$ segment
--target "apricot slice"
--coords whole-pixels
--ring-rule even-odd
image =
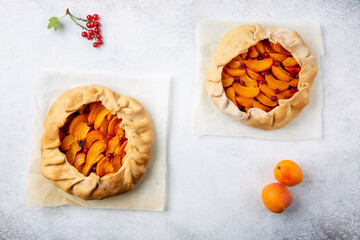
[[[291,55],[291,53],[286,50],[286,49],[282,47],[280,43],[277,43],[275,44],[269,41],[269,43],[274,50],[279,53],[287,55]]]
[[[253,79],[257,81],[261,81],[259,80],[264,79],[259,74],[253,71],[248,68],[247,67],[246,71],[249,76]]]
[[[225,78],[227,79],[223,79],[222,82],[222,83],[224,87],[228,87],[231,86],[234,81],[234,78]]]
[[[117,136],[119,137],[123,137],[125,134],[125,130],[120,127],[120,122],[116,128],[116,132],[115,130]]]
[[[259,54],[260,53],[262,55],[266,52],[265,47],[263,43],[263,41],[259,41],[255,46],[255,48]]]
[[[114,168],[114,172],[116,172],[120,169],[122,165],[121,161],[121,157],[119,156],[113,156],[115,157],[111,159],[111,162]]]
[[[90,131],[86,136],[86,139],[84,144],[83,146],[84,148],[88,148],[88,150],[95,141],[105,138],[104,137],[104,135],[102,131],[98,130],[94,130]]]
[[[86,177],[88,175],[90,170],[92,166],[100,160],[99,158],[100,154],[106,150],[107,148],[107,144],[105,140],[101,139],[93,143],[90,148],[87,154],[86,158],[86,162],[82,172]]]
[[[108,128],[108,124],[109,122],[107,118],[104,118],[104,119],[99,129],[103,134],[105,136],[107,133]]]
[[[259,93],[259,88],[257,87],[248,87],[242,86],[238,83],[233,83],[233,87],[236,93],[241,96],[249,98],[253,98],[257,96]]]
[[[277,181],[283,185],[291,187],[296,185],[303,181],[303,174],[301,169],[294,161],[288,160],[284,160],[279,162],[276,166],[274,170],[274,174]]]
[[[253,105],[253,108],[257,108],[261,109],[266,112],[267,112],[271,111],[271,108],[265,106],[259,102],[257,101],[255,101]]]
[[[110,112],[108,109],[104,108],[103,108],[99,114],[98,114],[94,123],[94,127],[95,129],[99,129],[104,119]]]
[[[108,146],[105,153],[106,157],[109,153],[112,153],[113,154],[116,147],[117,146],[119,145],[120,141],[119,137],[116,136],[112,138],[108,141]]]
[[[270,75],[265,75],[266,82],[267,82],[269,86],[273,89],[279,89],[280,91],[284,91],[288,89],[289,85],[290,84],[284,81],[280,81],[276,79]]]
[[[81,149],[81,148],[78,144],[77,142],[73,142],[71,145],[69,150],[65,152],[67,153],[65,154],[68,162],[72,165],[74,164],[75,159],[76,155]]]
[[[75,135],[76,140],[79,142],[79,141],[83,141],[86,137],[91,128],[91,126],[90,128],[86,122],[82,122],[77,128]],[[80,144],[79,144],[79,145],[83,146]]]
[[[228,74],[234,77],[237,76],[239,77],[244,75],[246,74],[246,70],[244,69],[236,69],[225,67],[224,66],[224,71]]]
[[[248,51],[248,54],[251,58],[255,58],[259,56],[259,54],[255,47],[250,47]]]
[[[114,168],[111,162],[106,162],[104,168],[105,175],[110,174],[108,173],[112,173],[114,172]]]
[[[288,55],[277,53],[269,53],[270,57],[275,61],[277,61],[281,62],[287,58],[288,56]]]
[[[257,87],[257,82],[249,77],[246,73],[244,76],[240,77],[240,80],[244,81],[246,86],[249,87]]]
[[[100,177],[104,176],[105,174],[105,167],[106,163],[109,163],[110,162],[109,158],[106,157],[102,157],[97,164],[96,169],[96,174]]]
[[[117,118],[117,116],[115,116],[115,117],[111,119],[108,125],[108,134],[112,134],[110,135],[115,136],[116,132],[116,128],[119,123],[121,123],[122,120]]]
[[[96,107],[102,104],[100,103],[102,102],[92,102],[94,103],[90,103],[89,106],[90,111]]]
[[[289,84],[291,85],[289,86],[296,87],[298,86],[299,79],[294,79],[292,80],[291,80]]]
[[[263,93],[259,93],[256,97],[259,102],[267,106],[271,107],[275,107],[277,104],[278,103],[276,99],[276,101],[272,101],[269,97],[265,96]]]
[[[69,150],[72,143],[76,142],[76,140],[72,135],[68,135],[62,140],[61,147],[62,151],[67,151]]]
[[[264,94],[269,98],[273,97],[271,96],[276,96],[278,98],[277,96],[280,95],[278,94],[280,93],[276,94],[274,89],[272,89],[269,85],[265,84],[260,84],[259,87],[260,91]]]
[[[122,158],[126,155],[125,148],[126,146],[128,141],[126,139],[126,141],[122,143],[119,149],[119,150],[118,154],[115,155],[120,155],[121,159]]]
[[[284,67],[285,70],[289,72],[293,72],[291,71],[298,73],[301,71],[301,67],[299,66],[297,67]]]
[[[262,195],[261,196],[264,204],[268,210],[275,213],[279,213],[283,212],[286,208],[290,206],[292,202],[292,195],[290,191],[284,186],[278,183],[272,183],[270,184],[265,186],[262,191]]]
[[[254,60],[250,59],[248,60],[244,60],[244,62],[245,66],[253,71],[258,72],[266,71],[266,70],[270,69],[273,63],[273,60],[270,58],[266,58],[262,60]]]
[[[245,59],[247,57],[248,53],[246,52],[241,54],[242,59]]]
[[[232,101],[235,105],[236,107],[237,105],[235,98],[235,91],[233,87],[229,87],[226,91],[225,93],[228,99]]]
[[[222,79],[233,78],[234,78],[234,77],[228,74],[224,71],[222,71]]]
[[[239,62],[240,62],[239,68],[240,66],[243,62],[244,59],[240,56],[242,55],[239,55],[235,57],[234,60],[238,61]]]
[[[227,65],[229,67],[234,69],[238,69],[240,67],[241,63],[240,62],[235,60],[231,60]]]
[[[100,112],[105,108],[102,104],[97,104],[99,105],[95,105],[97,106],[91,110],[88,116],[88,122],[92,124],[94,124],[95,121]]]
[[[267,53],[268,51],[269,55],[271,53],[275,53],[274,49],[271,47],[268,40],[264,40],[266,41],[263,41],[264,46]]]
[[[298,65],[298,64],[294,57],[287,57],[286,59],[282,61],[283,66],[286,67],[293,67]]]
[[[81,114],[77,116],[71,121],[69,128],[69,131],[72,136],[75,136],[76,132],[77,129],[80,124],[80,123],[85,122],[86,124],[87,120],[87,115],[83,114]]]
[[[253,98],[248,98],[240,96],[236,96],[235,98],[238,104],[244,107],[252,107],[255,101]]]
[[[284,97],[285,95],[285,98],[291,98],[297,91],[297,89],[293,89],[291,90],[287,90],[283,92],[282,93]]]
[[[74,165],[75,168],[80,172],[82,172],[83,168],[85,163],[86,155],[85,153],[78,153],[75,158]]]
[[[291,77],[289,73],[282,68],[281,66],[277,66],[273,65],[271,68],[272,72],[276,78],[280,80],[287,81],[287,82],[290,81]]]

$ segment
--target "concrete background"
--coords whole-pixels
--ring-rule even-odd
[[[1,163],[0,184],[0,239],[7,239],[248,239],[360,239],[360,234],[360,129],[358,95],[360,86],[359,69],[359,29],[360,1],[176,1],[69,1],[24,1],[0,0],[1,31],[0,44],[0,90],[1,102],[0,155]],[[87,209],[71,206],[47,208],[25,206],[26,179],[33,141],[34,114],[33,109],[33,85],[36,72],[49,69],[56,70],[117,74],[168,74],[172,76],[168,148],[167,199],[165,212],[157,212]],[[324,88],[323,139],[308,141],[274,141],[235,137],[193,137],[195,78],[195,29],[197,20],[209,18],[269,21],[316,22],[321,24],[325,50],[321,65]],[[291,159],[298,162],[304,173],[303,183],[291,189],[294,200],[290,208],[281,215],[272,214],[264,208],[260,196],[262,187],[274,180],[272,171],[277,162],[283,159]],[[61,17],[69,6],[73,14],[85,17],[89,13],[98,13],[101,18],[104,46],[99,49],[93,49],[89,42],[81,37],[81,30],[66,17],[63,25],[57,32],[46,30],[47,20],[53,16]]]

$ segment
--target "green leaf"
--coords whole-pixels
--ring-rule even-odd
[[[49,20],[49,25],[48,23],[47,29],[55,28],[53,29],[56,31],[60,24],[60,22],[58,18],[56,17],[51,17]]]

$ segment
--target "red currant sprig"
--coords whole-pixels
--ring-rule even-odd
[[[74,23],[79,26],[84,30],[81,34],[83,37],[88,39],[89,40],[95,40],[95,41],[92,46],[96,48],[103,44],[102,37],[100,33],[100,27],[101,25],[99,21],[99,14],[87,15],[86,19],[84,19],[76,17],[70,13],[69,9],[67,9],[65,14],[62,18],[58,19],[57,17],[53,17],[49,19],[48,29],[54,28],[55,32],[60,24],[60,20],[66,16],[66,15],[70,15],[69,16]],[[86,27],[77,22],[76,20],[86,22]]]
[[[96,48],[103,44],[102,37],[102,36],[100,33],[100,27],[101,25],[99,21],[98,22],[99,18],[98,14],[93,14],[95,15],[87,15],[87,20],[86,27],[91,30],[84,31],[82,32],[82,36],[85,37],[90,40],[95,39],[95,41],[92,46]]]

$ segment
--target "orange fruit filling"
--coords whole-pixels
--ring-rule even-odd
[[[247,112],[252,108],[258,108],[268,112],[278,106],[278,99],[289,99],[298,91],[299,73],[302,70],[298,63],[292,55],[278,43],[275,44],[266,39],[259,42],[254,46],[250,47],[247,52],[239,55],[234,58],[223,68],[222,77],[222,82],[227,98],[233,102],[241,111]]]
[[[95,102],[84,106],[79,110],[69,116],[65,125],[61,128],[59,132],[61,143],[60,149],[66,156],[67,161],[86,177],[92,172],[100,177],[110,174],[116,173],[120,169],[123,164],[124,158],[126,154],[125,149],[127,142],[126,134],[124,129],[120,127],[122,120],[108,110],[99,102]]]

